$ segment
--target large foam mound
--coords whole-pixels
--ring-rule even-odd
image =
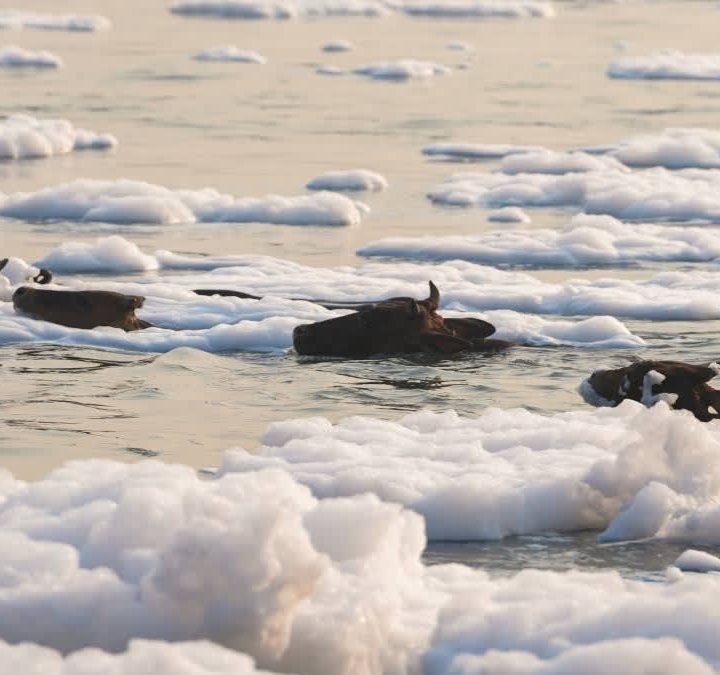
[[[0,49],[0,67],[13,68],[59,68],[62,64],[62,59],[47,51],[34,51],[28,50],[15,46],[8,46]]]
[[[132,465],[95,460],[69,463],[40,481],[25,484],[4,473],[0,485],[0,566],[3,572],[0,588],[0,656],[13,672],[82,673],[255,673],[249,654],[261,668],[304,675],[449,675],[453,673],[639,673],[708,675],[720,656],[716,597],[720,597],[720,578],[674,574],[672,584],[625,581],[616,573],[564,573],[526,571],[509,578],[491,579],[485,572],[457,565],[423,566],[420,557],[426,541],[420,516],[371,495],[318,499],[285,472],[266,470],[227,474],[215,480],[200,480],[190,468],[148,461]],[[574,435],[579,455],[566,478],[565,501],[582,503],[582,494],[572,495],[572,479],[587,453],[580,422],[568,421],[553,434],[560,438]],[[348,442],[333,441],[351,457],[360,434],[375,447],[384,431],[375,422],[356,418],[345,430]],[[529,422],[520,449],[504,453],[512,467],[523,464],[518,458],[552,445],[552,434],[533,433]],[[317,421],[303,432],[298,422],[269,432],[299,446],[331,427]],[[450,438],[444,464],[458,464],[474,446],[459,446],[455,421],[447,413],[440,420]],[[485,474],[461,478],[448,516],[490,518],[485,510],[459,512],[469,479],[492,480]],[[533,518],[532,508],[563,479],[559,474],[530,491],[521,517]],[[408,447],[430,420],[420,413],[397,440]],[[515,434],[519,422],[496,424],[493,451],[503,454],[501,433]],[[476,496],[500,512],[513,506],[496,491]],[[316,466],[333,454],[331,444],[317,447]],[[606,439],[609,427],[597,425],[595,438]],[[493,478],[499,484],[510,480],[508,469]],[[398,446],[383,447],[382,457],[394,455]],[[524,477],[542,470],[535,461]],[[546,449],[548,474],[554,454]],[[677,468],[674,453],[667,469]],[[618,434],[620,446],[631,445]]]
[[[359,250],[358,255],[369,257],[376,256],[430,260],[449,260],[458,259],[496,265],[571,266],[634,264],[640,262],[693,262],[710,261],[720,258],[720,232],[703,227],[679,227],[624,223],[609,216],[590,216],[581,214],[574,217],[564,229],[501,230],[474,235],[458,236],[394,237],[372,242]]]
[[[451,68],[436,63],[411,59],[401,59],[396,61],[386,62],[377,62],[354,68],[352,72],[372,79],[400,81],[419,78],[426,78],[451,73]]]
[[[685,53],[674,50],[666,50],[648,56],[640,57],[628,57],[618,60],[611,64],[607,71],[608,77],[627,79],[664,79],[687,80],[715,80],[720,79],[720,54],[705,54]]]
[[[424,515],[430,540],[486,540],[521,534],[606,528],[602,540],[625,540],[650,537],[666,537],[686,541],[720,543],[720,472],[716,460],[720,447],[720,427],[701,424],[689,413],[670,410],[663,402],[650,409],[629,400],[617,408],[606,408],[545,416],[522,410],[487,410],[478,418],[462,418],[453,412],[435,413],[427,411],[411,414],[395,423],[354,417],[333,425],[322,417],[271,424],[256,455],[240,450],[227,450],[221,472],[226,474],[272,468],[286,470],[320,497],[353,495],[372,492],[387,500],[400,503]]]
[[[107,134],[101,134],[74,127],[68,120],[58,119],[39,119],[24,115],[14,115],[0,121],[0,159],[21,159],[47,157],[69,153],[75,150],[94,149],[105,149],[115,147],[118,143],[114,136]]]
[[[288,19],[300,16],[383,16],[390,13],[388,6],[379,0],[201,0],[177,1],[169,10],[176,14],[188,16],[199,16],[230,19]]]
[[[62,30],[78,32],[89,32],[108,29],[112,25],[106,17],[97,15],[66,15],[38,13],[7,9],[9,10],[0,10],[0,29],[29,29],[52,30]]]
[[[442,184],[429,192],[428,196],[434,203],[461,206],[484,206],[492,208],[507,206],[573,206],[581,208],[587,213],[606,214],[625,220],[705,220],[720,223],[720,170],[686,169],[672,172],[663,167],[638,171],[612,169],[555,175],[540,173],[522,173],[515,175],[498,173],[465,172],[452,175]]]
[[[360,224],[362,213],[368,208],[340,195],[328,192],[292,197],[270,196],[263,198],[236,198],[209,188],[198,190],[173,190],[149,183],[126,180],[108,181],[82,179],[30,193],[15,193],[3,197],[0,192],[0,216],[33,221],[59,220],[108,222],[120,224],[147,223],[165,224],[203,222],[259,222],[276,224],[341,226]]]
[[[233,62],[246,63],[265,64],[268,60],[256,52],[247,50],[240,50],[238,47],[234,46],[223,46],[211,48],[194,54],[192,58],[199,61],[222,62]]]
[[[313,190],[350,191],[380,191],[387,188],[388,183],[384,176],[378,173],[364,169],[356,169],[344,171],[335,171],[327,172],[316,177],[306,184],[306,188]]]

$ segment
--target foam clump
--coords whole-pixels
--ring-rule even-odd
[[[674,566],[683,571],[706,573],[707,572],[720,572],[720,558],[703,551],[689,549],[682,553],[673,564]]]
[[[611,155],[627,166],[640,167],[662,166],[671,169],[697,168],[708,169],[720,169],[720,131],[697,128],[669,128],[658,134],[645,134],[627,138],[609,149]]]
[[[663,79],[686,80],[720,80],[720,54],[714,53],[707,54],[687,53],[675,50],[665,50],[648,56],[636,57],[626,57],[613,62],[607,70],[607,76],[611,78],[630,79]]]
[[[46,157],[65,154],[78,150],[93,149],[106,149],[115,147],[118,143],[115,137],[109,134],[99,134],[87,130],[75,128],[67,119],[40,119],[25,115],[13,115],[0,121],[0,159],[24,159]]]
[[[569,173],[558,175],[539,173],[522,173],[511,175],[499,173],[465,172],[451,175],[445,182],[428,192],[428,198],[437,204],[471,207],[476,206],[495,208],[506,206],[578,207],[591,214],[607,214],[623,220],[703,220],[720,223],[720,170],[686,169],[673,172],[659,167],[645,170],[628,172],[625,168]]]
[[[70,241],[62,244],[51,251],[36,264],[60,273],[73,273],[77,274],[88,273],[118,273],[157,270],[160,266],[156,256],[145,254],[133,243],[117,235],[99,238],[92,243]]]
[[[624,170],[624,165],[612,156],[596,156],[579,151],[569,152],[560,152],[548,150],[539,150],[520,154],[513,154],[502,159],[500,170],[504,173],[513,175],[523,173],[534,173],[559,175],[578,172],[601,171],[607,169],[611,169],[620,171]]]
[[[376,256],[428,260],[449,260],[458,259],[493,265],[525,265],[566,267],[596,265],[624,265],[642,262],[708,262],[720,258],[720,235],[704,227],[674,226],[624,223],[610,216],[594,216],[581,214],[572,218],[564,229],[525,229],[501,230],[473,235],[428,236],[422,237],[394,237],[371,242],[356,253],[368,257]],[[504,222],[522,222],[523,211],[516,215],[513,210]],[[494,212],[490,212],[488,220],[500,220]]]
[[[274,2],[270,0],[191,0],[178,2],[171,6],[170,11],[176,14],[188,16],[199,16],[228,19],[289,19],[302,16],[361,16],[372,17],[388,15],[390,11],[386,4],[377,0],[288,0]]]
[[[503,207],[505,208],[496,209],[489,212],[488,219],[491,222],[518,223],[530,223],[531,219],[529,215],[521,209],[514,207]]]
[[[57,68],[61,67],[63,63],[61,59],[48,51],[34,51],[28,50],[15,46],[8,46],[0,49],[0,67],[13,68]]]
[[[453,51],[466,52],[470,52],[474,51],[473,47],[469,43],[459,40],[452,40],[446,44],[446,49]]]
[[[402,81],[419,78],[423,79],[435,76],[449,74],[452,69],[446,66],[431,62],[412,59],[402,59],[397,61],[387,62],[377,62],[354,68],[352,73],[379,80],[385,80]]]
[[[256,52],[248,50],[240,50],[238,47],[234,46],[223,46],[211,48],[194,54],[192,58],[199,61],[222,62],[230,62],[263,64],[267,63],[267,59]]]
[[[106,17],[97,15],[81,15],[49,14],[6,9],[8,10],[0,10],[0,29],[28,29],[51,30],[62,30],[74,32],[91,32],[110,29],[111,23]]]
[[[292,197],[270,196],[263,198],[236,198],[209,188],[201,190],[174,190],[144,182],[125,180],[106,181],[87,179],[81,179],[29,193],[14,193],[0,198],[0,216],[33,221],[62,220],[115,223],[120,224],[149,223],[166,224],[204,222],[260,222],[276,224],[342,226],[359,224],[365,209],[344,196],[328,192]]]
[[[524,146],[501,144],[454,143],[436,143],[422,147],[422,153],[428,156],[460,161],[468,161],[498,159],[511,155],[536,151],[542,149],[532,146]]]
[[[346,75],[348,71],[343,68],[331,65],[324,65],[316,68],[316,73],[320,75],[337,76]]]
[[[547,18],[555,16],[555,10],[552,2],[544,0],[445,0],[427,2],[427,0],[406,0],[399,6],[404,13],[413,16],[424,16],[448,18],[481,18],[492,17],[515,18]]]
[[[347,40],[334,40],[324,44],[322,47],[322,51],[330,53],[339,53],[352,51],[354,47],[353,43]]]
[[[381,191],[387,188],[388,182],[381,174],[364,169],[354,169],[345,171],[335,171],[327,172],[313,179],[305,185],[307,189],[314,190],[347,191]]]
[[[720,543],[720,521],[717,504],[720,493],[720,473],[715,460],[720,448],[720,431],[661,403],[650,409],[628,400],[616,408],[604,408],[544,416],[521,409],[507,410],[489,409],[477,418],[463,418],[451,411],[444,413],[418,412],[393,423],[358,417],[345,419],[329,429],[311,419],[311,428],[303,430],[301,420],[271,425],[257,454],[234,449],[226,452],[220,474],[251,472],[269,468],[282,469],[310,488],[317,497],[348,496],[371,491],[385,500],[400,503],[424,516],[430,540],[490,540],[549,531],[602,530],[603,542],[654,537]]]

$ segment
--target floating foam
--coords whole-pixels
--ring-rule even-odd
[[[13,115],[0,121],[0,159],[21,159],[47,157],[69,153],[75,150],[96,149],[106,149],[115,147],[118,143],[115,137],[109,134],[100,134],[82,129],[76,129],[68,120],[58,119],[39,119],[24,115]]]
[[[110,673],[132,673],[136,675],[152,675],[160,669],[178,675],[270,675],[267,671],[256,669],[252,659],[246,655],[206,641],[169,643],[161,641],[137,640],[131,641],[127,650],[118,654],[113,654],[95,649],[84,649],[69,655],[64,660],[62,654],[54,650],[27,642],[19,645],[12,645],[0,640],[0,657],[8,669],[13,668],[20,672],[41,672],[45,675],[100,675]]]
[[[20,258],[14,257],[9,257],[6,264],[0,270],[0,301],[5,302],[9,302],[16,287],[21,284],[29,282],[40,272],[39,268],[29,264]]]
[[[539,0],[451,0],[428,2],[424,0],[406,0],[400,6],[401,10],[408,15],[449,18],[480,18],[493,17],[516,18],[547,18],[556,16],[552,2]]]
[[[106,17],[97,15],[69,15],[47,14],[13,10],[0,10],[0,29],[30,29],[53,30],[63,30],[77,32],[90,32],[110,29],[111,23]]]
[[[212,48],[196,53],[192,58],[199,61],[226,62],[232,62],[262,64],[267,63],[267,59],[256,52],[247,50],[240,50],[238,47],[234,46],[223,46]]]
[[[235,198],[210,188],[199,190],[173,190],[148,183],[126,180],[108,181],[81,179],[31,193],[15,193],[3,197],[0,193],[0,216],[33,221],[59,220],[108,222],[119,224],[148,223],[165,224],[203,222],[260,222],[276,224],[341,226],[359,224],[367,207],[335,193],[325,192],[295,197],[270,196],[263,198]]]
[[[485,540],[550,531],[562,532],[605,528],[600,539],[610,541],[655,537],[716,544],[720,542],[720,471],[715,460],[720,449],[720,426],[700,424],[690,413],[670,410],[664,402],[650,409],[628,400],[616,408],[603,408],[544,416],[524,410],[489,409],[477,418],[463,418],[454,413],[416,412],[394,423],[353,416],[334,425],[324,419],[292,420],[271,425],[263,439],[264,446],[253,455],[242,450],[227,450],[220,474],[251,472],[271,468],[287,471],[321,498],[353,495],[372,492],[389,501],[398,502],[424,516],[430,540]]]
[[[378,173],[364,169],[354,169],[352,170],[327,172],[313,179],[305,185],[307,189],[314,190],[349,191],[380,191],[386,189],[388,185],[387,181],[383,176]]]
[[[720,630],[715,619],[720,578],[681,575],[669,584],[625,581],[616,572],[592,573],[528,570],[504,579],[460,565],[423,566],[424,528],[421,516],[369,494],[340,498],[317,498],[288,474],[277,470],[237,472],[202,481],[190,467],[146,461],[135,464],[93,460],[69,463],[39,481],[24,484],[5,472],[0,483],[0,616],[0,657],[14,672],[83,673],[255,673],[250,656],[264,669],[315,675],[493,673],[598,673],[633,672],[709,674],[719,657]],[[612,425],[592,424],[593,437],[579,419],[556,415],[554,429],[531,427],[541,418],[511,411],[486,420],[475,443],[475,429],[448,413],[432,417],[422,412],[405,419],[405,427],[388,437],[388,425],[357,417],[343,423],[344,438],[333,437],[330,422],[276,424],[268,434],[301,452],[313,437],[327,440],[316,448],[313,472],[343,453],[348,463],[365,442],[379,450],[378,486],[389,459],[407,455],[416,444],[421,451],[414,472],[461,470],[468,455],[476,467],[483,453],[507,458],[498,474],[463,473],[447,514],[461,520],[487,520],[511,509],[513,500],[503,500],[499,485],[508,483],[518,467],[523,475],[515,490],[538,474],[534,489],[526,485],[528,502],[517,508],[518,519],[558,519],[548,504],[563,481],[558,448],[575,450],[560,503],[580,506],[587,495],[571,490],[579,470],[600,442],[600,454],[623,453],[640,446],[639,434],[650,434],[653,421],[664,436],[669,421],[688,420],[665,411],[665,418],[637,406],[626,409],[625,435],[613,434]],[[655,441],[643,452],[669,471],[693,471],[674,451],[660,461],[661,442]],[[583,521],[613,498],[600,494],[584,513],[570,510],[566,518]],[[468,499],[469,480],[497,483],[490,493],[481,489]],[[417,443],[422,436],[436,443],[436,457],[420,463],[430,453]],[[633,480],[618,469],[618,502]],[[534,454],[545,454],[547,467],[522,467]],[[644,422],[635,433],[627,433],[632,422]],[[428,489],[428,480],[411,486],[416,490]],[[395,472],[396,481],[406,482],[409,476]],[[691,430],[681,425],[673,429],[680,435]],[[631,463],[643,475],[651,468]],[[665,449],[674,450],[673,441],[665,437]],[[540,502],[542,514],[531,509]]]
[[[373,242],[358,250],[358,255],[430,260],[450,260],[457,259],[495,265],[524,265],[565,267],[595,265],[624,265],[645,262],[708,262],[720,258],[720,232],[704,227],[679,227],[624,223],[609,216],[590,216],[582,214],[574,217],[563,229],[502,230],[475,235],[459,236],[392,237]]]
[[[611,169],[559,175],[524,173],[513,175],[494,173],[466,172],[452,175],[442,184],[429,192],[428,196],[434,203],[458,206],[483,206],[493,208],[508,206],[579,207],[587,213],[611,215],[622,220],[703,220],[720,223],[720,170],[691,169],[670,172],[663,167],[631,172]]]
[[[491,222],[519,223],[530,223],[531,219],[527,213],[516,207],[506,207],[490,211],[488,215],[488,220]]]
[[[15,68],[57,68],[62,66],[62,59],[47,51],[31,51],[15,46],[8,46],[0,49],[0,67]]]
[[[230,19],[288,19],[300,16],[361,16],[372,17],[388,15],[390,11],[386,4],[377,0],[312,0],[308,1],[290,0],[275,2],[267,0],[189,0],[175,3],[170,9],[172,13],[188,16],[199,16]]]
[[[703,551],[689,549],[679,556],[673,564],[682,571],[700,572],[720,572],[720,558]]]
[[[36,264],[59,273],[120,273],[156,270],[160,266],[156,257],[145,254],[133,243],[117,235],[99,238],[94,243],[78,242],[66,242],[54,249]]]
[[[400,296],[425,297],[429,277],[441,288],[441,312],[458,311],[476,314],[505,309],[525,314],[547,314],[563,316],[612,316],[651,320],[697,320],[720,319],[720,307],[716,299],[720,293],[720,278],[715,270],[686,270],[663,272],[646,279],[622,279],[612,276],[591,279],[569,278],[559,283],[549,282],[527,273],[501,270],[465,261],[455,260],[433,265],[400,261],[393,264],[369,262],[358,267],[316,268],[266,256],[234,255],[216,256],[182,255],[157,250],[155,257],[161,269],[208,271],[204,274],[165,277],[157,283],[115,284],[113,290],[141,295],[176,294],[179,302],[187,302],[186,290],[193,288],[228,288],[276,298],[317,298],[332,302],[358,302]],[[138,270],[134,248],[130,244],[113,249],[128,253],[108,261],[107,273]],[[92,260],[102,257],[89,246],[86,261],[80,258],[75,269],[65,260],[63,270],[69,274],[91,266],[98,273],[102,272]],[[301,312],[294,303],[290,316],[319,320],[333,315]],[[227,314],[227,322],[236,323],[243,315]],[[289,345],[289,333],[278,343]],[[113,282],[103,281],[102,287],[108,288]],[[105,245],[101,241],[95,243],[101,250]],[[500,338],[504,328],[498,324]]]
[[[519,154],[513,154],[502,159],[500,170],[507,174],[534,173],[559,175],[577,172],[602,171],[607,169],[620,171],[624,170],[624,165],[615,158],[607,156],[596,156],[579,151],[569,152],[559,152],[548,150],[540,150]]]
[[[352,72],[372,79],[401,81],[419,78],[427,78],[435,76],[449,74],[452,68],[436,63],[411,59],[402,59],[391,62],[377,62],[354,68]]]
[[[448,143],[438,143],[424,146],[421,152],[427,156],[440,157],[446,159],[471,161],[475,160],[496,159],[505,157],[510,155],[544,150],[534,146],[525,146],[494,144]]]
[[[608,150],[613,156],[627,166],[638,167],[662,166],[671,169],[696,168],[720,168],[720,132],[712,130],[696,128],[669,128],[658,134],[639,135],[622,141]]]
[[[326,43],[322,46],[322,51],[330,53],[338,53],[351,51],[355,48],[352,42],[345,40],[334,40]]]
[[[720,79],[720,54],[708,54],[686,53],[674,50],[666,50],[648,56],[640,57],[627,57],[613,62],[607,70],[608,77],[626,79],[662,79],[685,80],[715,80]]]
[[[338,76],[347,74],[348,71],[345,69],[340,67],[329,65],[324,65],[318,67],[315,72],[321,75]]]

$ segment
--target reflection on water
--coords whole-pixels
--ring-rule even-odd
[[[654,582],[666,581],[665,571],[688,548],[686,544],[658,540],[605,544],[596,544],[597,532],[581,532],[572,534],[548,534],[516,537],[505,539],[500,542],[431,542],[424,553],[424,559],[427,564],[460,563],[482,568],[497,576],[509,576],[525,568],[532,568],[562,571],[577,569],[590,572],[595,571],[615,570],[626,578]],[[704,550],[713,555],[718,554],[716,549],[693,546],[699,550]]]

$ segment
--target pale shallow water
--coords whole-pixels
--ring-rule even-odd
[[[36,262],[62,243],[118,234],[152,255],[157,249],[211,257],[257,253],[315,268],[275,278],[257,262],[252,276],[241,271],[227,277],[242,290],[270,293],[286,284],[301,298],[321,288],[327,299],[376,298],[379,288],[425,288],[425,279],[446,275],[450,308],[478,313],[503,307],[503,283],[509,298],[514,287],[511,277],[498,278],[497,307],[471,301],[484,287],[471,271],[439,271],[434,262],[393,276],[399,260],[380,258],[393,281],[374,284],[377,270],[367,272],[367,296],[358,280],[341,278],[343,267],[361,268],[369,263],[355,252],[380,238],[478,234],[513,229],[565,228],[577,208],[523,206],[532,224],[490,222],[490,209],[433,205],[425,195],[454,173],[496,170],[502,161],[452,162],[422,155],[422,148],[433,143],[513,144],[561,150],[614,144],[629,137],[675,127],[716,128],[720,113],[720,82],[609,80],[605,70],[619,57],[649,55],[667,47],[690,53],[713,53],[720,15],[716,2],[557,2],[554,19],[457,20],[403,16],[234,21],[174,16],[162,2],[99,0],[88,10],[109,17],[113,28],[91,34],[56,31],[0,31],[0,42],[58,54],[65,67],[50,71],[0,71],[0,113],[69,119],[75,126],[115,135],[120,145],[108,151],[80,151],[44,159],[0,162],[0,193],[29,192],[79,179],[148,181],[171,189],[211,187],[235,197],[305,194],[305,183],[328,171],[362,168],[377,172],[390,183],[386,191],[351,193],[371,207],[358,226],[330,227],[219,223],[133,224],[0,219],[1,253]],[[617,315],[638,346],[520,346],[506,353],[445,359],[426,355],[346,360],[297,357],[279,337],[267,354],[257,348],[126,350],[101,341],[78,347],[71,335],[50,343],[7,340],[0,345],[0,463],[19,479],[36,481],[67,461],[98,458],[130,463],[146,457],[206,470],[221,466],[226,448],[262,449],[273,422],[319,416],[334,423],[353,415],[393,422],[422,409],[476,418],[491,409],[522,408],[551,418],[566,411],[591,411],[576,388],[596,367],[622,365],[636,358],[665,358],[700,362],[720,359],[720,324],[713,299],[720,290],[715,261],[692,264],[680,257],[670,261],[567,268],[502,265],[502,271],[524,273],[587,299],[587,312],[542,315],[545,319],[578,321],[598,314],[591,302],[607,277],[638,284],[668,272],[688,281],[686,296],[696,310],[676,309],[684,290],[666,301],[660,283],[654,321]],[[595,537],[617,516],[619,505],[598,519],[598,529],[513,536],[491,541],[430,541],[423,558],[426,563],[462,562],[500,579],[523,569],[615,571],[627,579],[664,582],[666,569],[690,544],[715,554],[720,538],[666,538],[599,545]],[[315,73],[321,64],[347,68],[405,58],[461,67],[446,75],[402,82],[374,81],[351,74],[329,78]],[[171,283],[193,288],[196,271],[181,269],[141,273],[57,274],[59,284],[122,285]],[[202,63],[190,57],[204,49],[233,44],[268,58],[266,64]],[[701,432],[691,425],[680,428],[678,445],[696,449]],[[321,47],[334,40],[351,40],[353,51],[327,54]],[[709,461],[686,473],[698,481],[715,472]],[[22,9],[58,11],[55,3],[26,0]],[[709,509],[719,495],[686,489]],[[672,224],[700,226],[715,233],[718,226],[696,221]],[[185,328],[182,308],[173,310],[172,321]],[[454,51],[446,45],[460,40],[473,50]],[[572,278],[594,283],[590,290],[572,285]],[[614,418],[606,419],[608,435],[613,433]],[[626,494],[631,503],[642,485]],[[708,425],[715,438],[719,422]]]

